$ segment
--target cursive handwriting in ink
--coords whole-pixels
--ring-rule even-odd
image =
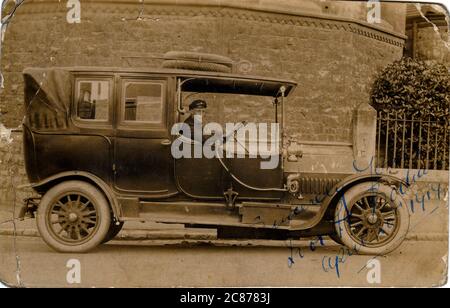
[[[341,247],[339,252],[337,255],[331,256],[324,256],[322,259],[322,268],[325,273],[332,271],[336,273],[338,280],[341,276],[340,266],[344,264],[349,258],[350,257],[358,253],[356,246],[352,249],[350,249],[345,247]]]

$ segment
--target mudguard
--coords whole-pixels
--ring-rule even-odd
[[[93,184],[99,188],[105,195],[108,201],[109,202],[115,218],[119,220],[122,216],[121,208],[118,201],[110,187],[103,180],[96,176],[90,173],[81,171],[70,171],[57,174],[37,183],[33,183],[29,186],[35,190],[39,190],[39,188],[49,185],[56,182],[58,183],[62,181],[75,179],[84,180]]]
[[[391,186],[395,186],[398,190],[402,187],[407,187],[411,186],[407,182],[399,178],[390,175],[382,174],[367,174],[365,175],[353,175],[346,178],[342,181],[336,185],[330,190],[322,196],[318,196],[316,202],[321,203],[321,207],[320,210],[314,219],[313,218],[310,222],[292,230],[297,231],[310,229],[316,226],[321,223],[325,215],[330,207],[336,206],[339,199],[347,190],[356,185],[361,183],[368,182],[379,182]]]

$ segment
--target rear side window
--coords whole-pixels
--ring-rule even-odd
[[[76,110],[78,120],[86,121],[109,122],[111,97],[111,80],[78,80],[77,83]]]
[[[164,84],[152,81],[153,82],[137,81],[126,81],[124,84],[122,108],[122,121],[128,124],[149,124],[153,126],[160,126],[164,125],[164,103],[163,105],[164,97]]]

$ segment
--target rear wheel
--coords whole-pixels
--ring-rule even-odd
[[[405,201],[392,187],[376,182],[370,182],[357,185],[348,190],[340,200],[335,213],[335,223],[336,233],[340,240],[344,245],[360,254],[379,255],[386,254],[396,249],[405,239],[409,229],[410,219],[409,213]]]
[[[47,192],[42,199],[37,212],[37,227],[43,239],[49,246],[57,251],[67,253],[83,253],[91,250],[101,244],[106,237],[110,228],[111,222],[111,217],[109,204],[103,194],[95,187],[88,183],[80,181],[69,181],[60,184],[54,187]]]

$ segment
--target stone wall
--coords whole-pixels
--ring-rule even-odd
[[[334,19],[332,15],[321,15],[321,18],[271,13],[220,7],[212,7],[144,5],[143,20],[136,20],[141,6],[127,1],[118,2],[114,5],[108,5],[103,1],[82,3],[81,24],[68,24],[66,20],[67,9],[64,2],[56,3],[45,1],[27,1],[17,12],[7,31],[3,48],[2,70],[5,78],[5,88],[1,95],[2,122],[11,127],[16,127],[22,118],[22,84],[20,72],[27,66],[60,66],[83,65],[114,66],[159,66],[161,55],[170,50],[185,50],[216,53],[226,55],[238,62],[247,61],[252,65],[244,73],[293,79],[299,83],[299,87],[288,107],[288,126],[291,134],[308,141],[351,141],[351,112],[358,105],[367,101],[369,89],[374,76],[379,70],[402,55],[403,39],[360,23]]]
[[[413,4],[407,4],[406,27],[405,33],[408,37],[406,44],[406,54],[411,57],[426,60],[431,60],[443,63],[450,68],[450,34],[449,29],[450,17],[445,7],[435,4],[422,4],[420,7]]]
[[[428,27],[418,28],[417,49],[417,57],[421,59],[430,60],[434,60],[443,63],[450,69],[450,36],[448,26],[442,26],[438,27],[439,31],[440,32],[436,31],[431,25]]]
[[[403,25],[394,20],[403,18],[400,5],[394,9],[397,15],[388,14],[389,6],[382,10],[389,19],[380,26],[365,23],[367,9],[365,3],[350,3],[322,1],[301,1],[283,0],[283,5],[273,1],[196,1],[182,0],[146,1],[142,4],[131,0],[106,0],[81,2],[81,24],[68,24],[66,1],[28,0],[18,9],[5,34],[1,64],[5,83],[0,95],[1,122],[9,127],[18,127],[23,117],[23,85],[21,72],[27,66],[75,66],[159,67],[164,52],[176,50],[216,53],[231,57],[236,63],[236,71],[245,74],[269,76],[296,80],[300,85],[287,104],[287,127],[289,136],[297,139],[301,143],[317,145],[321,149],[331,145],[340,149],[348,164],[353,160],[352,151],[353,138],[352,119],[357,106],[368,102],[371,85],[377,73],[402,55],[405,36],[398,33]],[[12,144],[2,144],[0,168],[2,175],[0,204],[12,199],[6,191],[11,185],[11,179],[18,183],[26,182],[20,156],[20,137],[16,135]],[[244,118],[253,115],[252,106],[232,104],[222,110]]]
[[[0,223],[11,218],[15,208],[17,214],[19,209],[23,204],[24,199],[32,196],[33,192],[29,189],[23,188],[19,186],[28,184],[28,182],[24,166],[22,144],[22,133],[12,133],[10,141],[1,140],[0,145]]]

